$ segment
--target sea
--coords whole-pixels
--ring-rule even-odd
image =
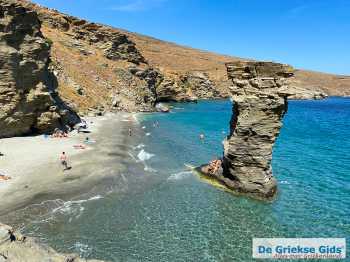
[[[171,113],[138,114],[138,129],[134,134],[136,143],[129,147],[130,164],[140,168],[130,168],[128,172],[114,175],[123,177],[107,190],[76,198],[69,201],[55,200],[54,208],[44,208],[47,203],[31,208],[32,216],[26,215],[26,222],[22,229],[28,235],[37,237],[57,250],[66,253],[76,252],[83,258],[103,259],[109,261],[241,261],[252,261],[252,239],[256,237],[305,237],[309,238],[336,237],[350,237],[350,98],[331,97],[323,100],[307,101],[289,101],[289,107],[283,121],[283,126],[274,148],[272,165],[274,174],[278,181],[278,196],[274,202],[268,203],[230,194],[202,181],[189,167],[203,164],[223,154],[222,142],[229,132],[229,122],[232,112],[232,103],[228,100],[200,101],[196,103],[171,103]],[[205,134],[205,140],[199,140],[199,134]]]

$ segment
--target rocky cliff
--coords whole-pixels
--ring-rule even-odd
[[[230,133],[224,143],[224,155],[222,161],[222,167],[213,173],[209,173],[206,166],[202,168],[202,172],[217,179],[230,189],[236,192],[246,194],[256,198],[269,199],[273,198],[277,191],[277,185],[272,173],[271,164],[273,146],[281,128],[282,124],[282,119],[287,109],[287,96],[291,95],[289,87],[290,82],[289,78],[293,76],[293,69],[289,66],[281,64],[269,62],[242,62],[241,61],[226,64],[229,78],[232,80],[231,94],[233,99],[233,113],[230,125]]]
[[[39,18],[43,24],[42,31],[52,44],[51,57],[58,81],[58,93],[71,107],[81,114],[99,114],[111,110],[138,111],[153,111],[155,103],[165,101],[191,101],[195,99],[222,98],[229,96],[229,89],[231,82],[227,80],[225,63],[231,61],[240,61],[240,58],[225,56],[181,46],[149,37],[94,23],[68,15],[29,2],[25,0],[18,0],[21,4],[38,13]],[[289,87],[294,94],[293,99],[318,99],[330,95],[344,93],[350,88],[350,78],[341,81],[337,78],[331,78],[324,74],[323,81],[317,81],[319,74],[314,72],[309,72],[306,78],[306,71],[298,70],[297,76]],[[157,72],[156,80],[148,81],[130,72],[128,68],[136,68],[141,71]],[[335,83],[338,91],[333,92]],[[152,74],[147,78],[156,76]],[[154,82],[154,86],[149,84]]]
[[[42,35],[40,29],[40,23],[36,13],[25,8],[17,4],[16,1],[0,0],[0,137],[5,137],[17,135],[21,135],[34,132],[48,132],[57,127],[74,124],[80,119],[68,109],[55,93],[55,79],[50,72],[49,67],[49,60],[50,44]]]
[[[128,34],[120,30],[99,24],[93,23],[33,4],[24,0],[20,0],[21,4],[38,13],[39,18],[43,24],[43,33],[52,42],[51,57],[59,85],[58,91],[63,98],[77,111],[81,114],[97,114],[112,110],[135,111],[153,111],[156,103],[164,101],[186,101],[198,98],[210,98],[215,95],[219,96],[214,84],[206,73],[193,71],[180,74],[168,71],[160,67],[149,65],[142,52]]]
[[[54,10],[45,8],[25,0],[2,0],[1,33],[0,103],[4,106],[0,110],[1,136],[9,136],[37,132],[46,132],[57,126],[69,124],[76,121],[77,117],[71,111],[76,111],[80,115],[96,115],[109,111],[153,111],[156,103],[164,101],[191,101],[195,99],[223,98],[229,96],[231,83],[227,80],[225,63],[231,61],[240,61],[240,58],[225,56],[181,46],[80,19]],[[326,93],[332,95],[343,95],[350,94],[350,78],[298,70],[289,88],[295,99],[316,99],[324,97]],[[18,11],[21,5],[25,7],[27,15],[19,14],[11,21],[9,11],[4,12],[9,3],[16,4]],[[22,23],[21,31],[13,28],[14,23]],[[11,40],[16,42],[11,46]]]

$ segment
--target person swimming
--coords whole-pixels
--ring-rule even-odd
[[[203,141],[205,137],[203,133],[202,132],[199,136],[200,140]]]

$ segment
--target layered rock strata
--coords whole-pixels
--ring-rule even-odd
[[[80,120],[79,118],[67,108],[54,91],[56,82],[54,77],[49,70],[49,60],[50,44],[42,35],[40,29],[40,23],[36,13],[25,8],[10,0],[0,0],[0,137],[6,137],[31,133],[36,132],[47,132],[53,130],[54,128],[73,124]]]
[[[289,79],[293,74],[293,69],[289,66],[281,64],[269,62],[235,62],[226,64],[227,68],[228,76],[232,81],[232,86],[230,89],[233,100],[233,114],[230,123],[230,133],[224,143],[224,155],[222,161],[222,167],[213,174],[209,174],[217,179],[230,189],[236,192],[246,194],[256,198],[267,199],[272,199],[275,195],[277,191],[277,185],[276,180],[273,176],[271,166],[272,152],[275,141],[279,134],[282,123],[282,119],[287,110],[287,102]],[[201,170],[208,175],[206,167]]]

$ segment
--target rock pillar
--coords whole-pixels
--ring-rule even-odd
[[[231,93],[233,101],[233,114],[230,123],[230,133],[224,143],[224,152],[222,168],[223,180],[228,187],[238,192],[248,194],[254,197],[267,199],[273,198],[277,191],[277,185],[276,180],[273,176],[271,166],[272,152],[275,141],[279,134],[282,123],[282,119],[287,110],[287,89],[288,83],[287,78],[293,76],[293,69],[287,65],[269,62],[259,62],[241,61],[226,64],[228,76],[232,81]]]

